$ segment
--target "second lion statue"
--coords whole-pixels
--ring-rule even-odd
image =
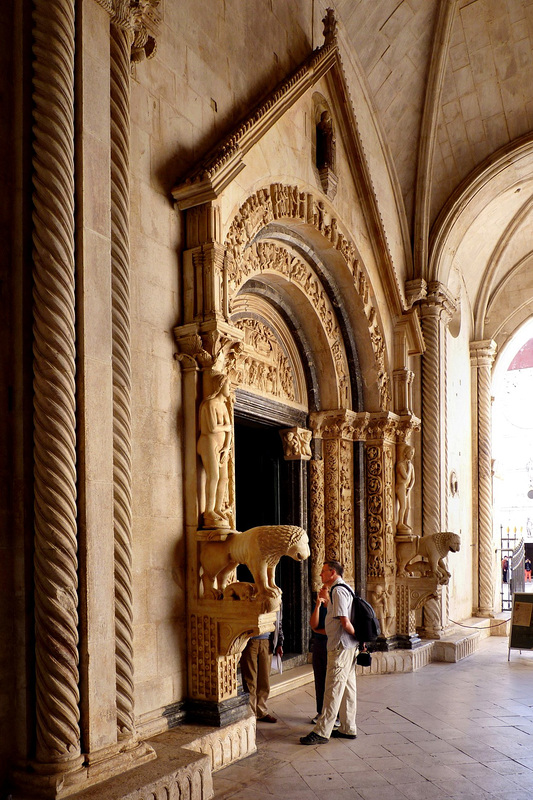
[[[204,595],[218,598],[222,596],[230,575],[238,564],[245,564],[254,576],[258,598],[269,598],[278,597],[281,591],[275,582],[275,567],[283,555],[287,555],[298,561],[303,561],[311,555],[307,533],[301,527],[290,525],[265,525],[252,528],[244,532],[231,534],[223,541],[206,542],[202,547],[200,554],[200,563],[203,569],[202,580]]]

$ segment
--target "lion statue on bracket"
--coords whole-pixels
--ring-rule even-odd
[[[452,532],[439,532],[426,536],[412,536],[409,541],[397,542],[397,573],[399,577],[407,573],[411,575],[416,572],[421,576],[434,575],[440,585],[448,584],[451,573],[447,570],[444,560],[449,552],[460,552],[460,537]]]
[[[275,568],[281,557],[287,555],[298,561],[303,561],[311,555],[307,533],[300,527],[289,525],[266,525],[252,528],[244,532],[231,533],[224,541],[207,542],[202,545],[200,553],[200,564],[203,570],[202,583],[205,597],[222,598],[232,571],[240,564],[246,564],[254,577],[258,599],[277,598],[282,594],[275,582]]]

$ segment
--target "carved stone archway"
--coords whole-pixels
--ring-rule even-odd
[[[364,403],[358,377],[358,353],[348,320],[349,313],[358,314],[366,334],[364,347],[373,375],[374,396],[369,399],[377,414],[387,413],[391,400],[391,384],[386,366],[384,338],[368,280],[356,249],[319,198],[294,186],[272,185],[256,191],[236,211],[222,243],[219,202],[212,201],[187,209],[187,249],[184,255],[184,321],[175,330],[183,372],[186,471],[190,479],[186,497],[187,543],[189,570],[188,605],[189,641],[195,678],[189,681],[190,702],[196,716],[222,725],[239,713],[236,677],[237,659],[248,637],[272,627],[272,615],[251,600],[238,606],[229,598],[217,600],[203,596],[200,580],[200,555],[205,541],[222,541],[233,534],[235,515],[234,464],[230,454],[225,505],[206,517],[204,496],[195,489],[202,483],[205,466],[196,455],[199,432],[198,408],[201,398],[213,397],[217,374],[225,377],[233,394],[237,389],[287,406],[306,414],[328,408],[327,417],[361,412]],[[308,437],[312,457],[309,469],[313,499],[309,529],[314,573],[323,556],[338,557],[345,563],[347,580],[355,583],[354,530],[358,530],[358,548],[366,550],[364,527],[365,510],[355,497],[358,491],[362,497],[364,458],[353,434],[345,435],[343,426],[325,435],[311,422]],[[341,296],[332,277],[334,270],[350,277],[351,297]],[[228,398],[226,409],[232,415],[232,401]]]

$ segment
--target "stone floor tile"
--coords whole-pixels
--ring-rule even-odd
[[[512,775],[529,774],[533,775],[533,771],[528,767],[510,758],[500,760],[485,762],[485,766],[502,775]]]
[[[312,791],[319,796],[328,796],[332,792],[336,793],[339,790],[344,790],[350,788],[350,785],[343,776],[335,772],[319,775],[311,775],[303,776],[305,781]]]
[[[449,794],[444,790],[423,778],[422,781],[402,784],[398,787],[404,796],[410,800],[446,800],[449,798]]]
[[[527,702],[533,695],[533,672],[530,661],[513,659],[508,664],[506,643],[493,637],[481,642],[478,652],[458,664],[434,664],[415,674],[364,677],[359,683],[358,740],[333,740],[327,745],[314,748],[301,747],[299,737],[310,730],[307,718],[315,711],[312,686],[272,698],[271,710],[280,720],[278,725],[258,727],[258,753],[213,775],[216,800],[260,800],[287,797],[291,800],[322,800],[334,794],[333,800],[524,800],[530,800],[533,792],[533,709]]]
[[[385,794],[381,787],[366,787],[359,790],[363,800],[405,800],[405,795],[397,788],[389,785]]]
[[[409,783],[427,783],[427,779],[409,767],[405,766],[399,769],[380,770],[380,774],[390,783],[400,787],[404,784]]]
[[[395,756],[389,755],[390,756],[376,758],[370,757],[365,758],[366,763],[372,767],[377,771],[381,773],[384,771],[397,770],[401,769],[405,764]]]

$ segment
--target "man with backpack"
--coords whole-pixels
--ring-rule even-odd
[[[327,607],[325,626],[327,637],[327,665],[325,691],[322,712],[313,730],[306,736],[300,738],[301,744],[307,745],[326,744],[330,737],[352,739],[356,739],[356,658],[358,650],[358,643],[351,620],[354,597],[350,588],[342,578],[344,568],[339,562],[332,560],[324,563],[321,573],[323,586],[318,596]],[[340,719],[340,728],[333,729],[338,712]],[[327,601],[328,589],[330,597]]]

